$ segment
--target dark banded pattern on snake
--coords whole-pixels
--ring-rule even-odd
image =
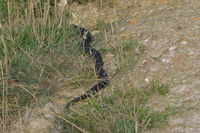
[[[104,69],[103,70],[103,65],[104,65],[102,57],[100,53],[100,52],[95,49],[91,47],[92,40],[92,36],[90,32],[84,28],[80,27],[76,25],[71,25],[72,29],[79,34],[83,41],[82,40],[81,45],[83,48],[85,53],[91,57],[94,62],[95,67],[95,71],[98,76],[98,80],[99,79],[101,80],[95,85],[91,88],[85,93],[80,96],[75,98],[67,103],[66,108],[68,108],[75,103],[85,99],[93,95],[97,92],[105,88],[109,81],[108,80],[108,76]]]

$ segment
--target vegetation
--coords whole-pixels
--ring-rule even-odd
[[[58,114],[57,124],[64,128],[59,132],[83,132],[81,129],[87,130],[89,132],[99,132],[128,133],[132,133],[144,131],[147,128],[151,128],[157,126],[165,121],[168,116],[175,113],[175,109],[170,108],[166,108],[165,112],[152,112],[150,108],[144,105],[153,93],[152,92],[156,89],[151,86],[144,87],[146,89],[138,88],[123,88],[123,90],[118,88],[114,88],[114,91],[107,91],[108,94],[101,97],[88,99],[86,104],[81,104],[75,107],[69,112],[62,114]],[[79,128],[78,128],[70,123],[76,124]]]
[[[32,1],[20,0],[11,1],[1,0],[0,3],[0,105],[1,103],[0,111],[1,123],[5,130],[13,120],[21,117],[26,109],[37,106],[41,106],[55,95],[55,93],[65,86],[75,88],[83,87],[87,89],[91,87],[91,83],[95,81],[95,76],[92,68],[90,59],[84,55],[80,46],[80,38],[70,28],[68,22],[70,17],[70,13],[59,10],[55,3],[49,3],[49,1],[41,1],[37,2],[33,0]],[[157,83],[142,89],[133,87],[126,88],[119,82],[113,87],[108,87],[106,94],[101,97],[93,98],[86,100],[87,104],[78,104],[73,111],[63,114],[58,114],[56,123],[62,126],[62,132],[81,132],[80,128],[92,132],[122,132],[131,133],[140,131],[154,126],[159,123],[164,121],[173,111],[169,110],[162,112],[152,112],[150,108],[144,106],[151,95],[155,92],[163,95],[168,93],[168,85]],[[104,32],[110,32],[111,26],[103,21],[98,21],[96,25],[92,29],[100,31],[95,37],[94,46],[102,52],[104,56],[110,54],[114,55],[117,69],[114,74],[110,75],[113,81],[118,81],[121,73],[127,73],[137,62],[144,48],[135,40],[131,39],[122,42],[118,40],[116,46],[112,46],[112,40],[108,40],[104,46],[98,44],[105,40]]]

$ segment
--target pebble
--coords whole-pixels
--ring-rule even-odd
[[[180,43],[184,45],[188,44],[188,42],[184,41]]]
[[[169,63],[171,61],[168,59],[162,59],[162,62],[165,63]]]
[[[150,81],[149,78],[145,78],[144,80],[148,85]]]
[[[194,55],[195,53],[193,51],[189,51],[189,55]]]
[[[177,46],[171,46],[169,49],[170,52],[176,50],[177,48]]]
[[[119,30],[122,31],[123,31],[127,28],[125,27],[123,27]]]
[[[143,65],[148,63],[148,61],[147,60],[143,60],[142,63]]]
[[[151,39],[147,38],[149,39],[145,39],[143,42],[145,43],[149,41]]]

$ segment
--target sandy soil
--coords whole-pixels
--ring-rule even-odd
[[[159,132],[168,133],[200,133],[200,113],[199,109],[200,101],[200,68],[199,70],[200,62],[200,44],[199,40],[200,36],[200,2],[197,0],[144,0],[140,1],[134,1],[118,2],[116,7],[112,9],[105,9],[100,11],[96,8],[90,8],[92,10],[84,10],[88,8],[81,7],[72,9],[75,18],[72,23],[80,23],[89,27],[96,20],[100,18],[108,22],[112,22],[119,19],[118,29],[122,38],[125,36],[133,37],[145,45],[145,54],[137,66],[128,75],[128,77],[130,84],[137,85],[143,84],[145,80],[158,80],[167,83],[171,83],[170,91],[167,96],[161,96],[155,95],[148,101],[148,105],[155,110],[161,111],[170,106],[178,107],[182,107],[185,109],[181,112],[168,118],[168,124],[162,126],[158,128],[145,131],[145,133],[161,133]],[[88,7],[94,7],[93,5]],[[94,17],[88,17],[92,15]],[[81,10],[83,14],[80,13]]]

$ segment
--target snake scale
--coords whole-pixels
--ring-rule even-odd
[[[90,56],[94,63],[95,68],[95,72],[98,77],[98,79],[100,79],[98,83],[92,87],[87,91],[83,94],[78,97],[76,97],[70,101],[66,104],[66,108],[68,108],[74,104],[75,103],[83,100],[89,97],[90,97],[99,91],[103,89],[107,86],[109,81],[108,80],[108,76],[104,69],[103,70],[103,65],[104,65],[102,57],[100,53],[100,52],[95,49],[91,47],[92,40],[92,36],[90,32],[84,28],[76,25],[72,25],[72,30],[73,30],[79,34],[82,40],[81,45],[83,48],[85,53]]]

